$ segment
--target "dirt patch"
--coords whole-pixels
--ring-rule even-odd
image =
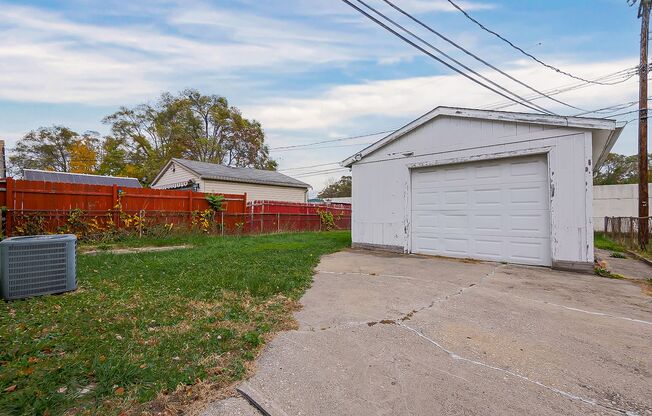
[[[119,248],[102,250],[104,249],[98,249],[94,247],[88,247],[79,249],[80,254],[93,255],[101,254],[105,253],[116,254],[132,254],[136,253],[159,252],[163,252],[175,250],[187,249],[193,247],[190,245],[177,245],[173,246],[151,247]]]

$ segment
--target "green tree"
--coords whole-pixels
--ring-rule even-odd
[[[594,185],[601,185],[624,184],[633,183],[638,183],[638,159],[637,155],[627,156],[615,153],[610,153],[600,168],[594,172]],[[649,177],[647,182],[651,182]]]
[[[351,197],[352,185],[352,176],[343,176],[336,182],[334,182],[326,186],[318,195],[319,198]]]
[[[111,126],[112,133],[116,140],[120,140],[127,152],[126,157],[131,165],[138,168],[138,177],[146,182],[150,181],[170,158],[177,157],[232,166],[247,167],[274,170],[278,164],[270,157],[261,125],[257,121],[246,119],[236,107],[229,106],[226,98],[215,95],[203,95],[195,90],[186,90],[176,95],[164,93],[155,104],[143,104],[131,109],[123,107],[117,112],[105,118],[104,122]]]
[[[37,169],[64,172],[70,172],[75,170],[92,171],[97,161],[97,155],[94,149],[98,142],[97,133],[89,132],[80,135],[76,132],[64,126],[40,127],[28,133],[18,141],[14,150],[9,157],[12,173],[19,174],[25,169]]]

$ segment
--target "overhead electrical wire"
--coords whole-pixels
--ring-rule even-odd
[[[582,111],[587,111],[575,106],[554,98],[521,81],[468,50],[452,40],[431,27],[393,3],[388,0],[382,0],[391,7],[427,30],[461,51],[490,68],[498,72],[504,76],[536,93],[549,99],[555,102],[574,109]]]
[[[393,130],[389,130],[359,135],[325,140],[304,144],[290,145],[270,148],[269,150],[282,150],[294,148],[306,147],[320,144],[350,140],[361,138],[364,138],[377,135],[390,133],[396,130],[394,128]]]
[[[314,176],[319,175],[329,174],[339,172],[347,171],[350,169],[348,168],[335,168],[337,169],[332,169],[320,171],[317,171],[303,174],[293,175],[293,177],[297,178]]]
[[[326,146],[320,146],[311,148],[311,150],[316,149],[320,149],[335,148],[352,146],[361,145],[359,146],[366,145],[373,143],[374,142],[368,142],[366,143],[361,143],[345,144]],[[280,152],[289,151],[304,150],[301,148],[289,148],[287,149],[277,149],[274,151]]]
[[[538,106],[529,104],[527,100],[523,102],[509,96],[485,84],[456,67],[452,65],[410,40],[365,11],[348,0],[341,0],[374,22],[399,38],[445,66],[477,84],[509,100],[538,112],[540,112],[551,115],[555,114],[547,109],[540,110]]]
[[[283,169],[279,169],[278,171],[281,172],[285,172],[295,170],[299,170],[326,166],[338,164],[338,162],[330,162],[332,163],[327,163],[312,165],[299,167],[295,167]]]
[[[596,78],[596,80],[619,79],[626,81],[635,76],[638,72],[637,66],[625,69]],[[549,95],[556,95],[588,87],[594,86],[594,84],[583,82],[571,84],[545,91]],[[490,104],[481,108],[485,109],[490,109],[497,110],[509,107],[515,104],[510,101],[505,101],[497,103]],[[542,96],[528,95],[527,98],[533,101],[543,98]]]
[[[614,85],[625,81],[609,82],[602,82],[588,79],[574,75],[566,71],[560,69],[543,61],[531,54],[527,52],[500,34],[488,28],[471,16],[461,7],[451,0],[447,0],[450,4],[464,15],[468,19],[485,31],[496,36],[501,40],[509,45],[516,50],[540,64],[556,72],[581,81],[594,84],[603,85]]]

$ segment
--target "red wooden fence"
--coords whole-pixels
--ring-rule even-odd
[[[44,232],[59,232],[70,228],[71,216],[75,209],[85,223],[92,222],[100,229],[105,229],[110,225],[116,228],[128,228],[136,222],[146,226],[163,225],[172,227],[185,226],[197,226],[207,232],[226,234],[250,234],[291,231],[316,231],[324,228],[318,212],[327,211],[333,214],[336,229],[351,229],[351,206],[347,204],[307,204],[273,201],[256,201],[247,205],[246,195],[224,194],[223,212],[211,212],[205,193],[191,191],[165,190],[141,188],[19,180],[8,178],[0,181],[0,206],[6,207],[4,230],[4,236],[25,232],[26,224],[37,219],[39,228]],[[206,224],[201,222],[198,213],[207,212],[209,220]]]
[[[0,185],[0,189],[4,188],[4,192],[0,192],[0,205],[7,208],[5,219],[5,235],[10,236],[15,229],[19,220],[38,215],[44,219],[44,229],[50,232],[55,232],[68,221],[71,210],[82,210],[85,218],[95,218],[104,223],[111,221],[120,229],[124,216],[145,215],[150,224],[190,224],[193,213],[210,209],[205,193],[189,191],[162,190],[145,188],[131,188],[112,186],[19,180],[7,178]],[[226,214],[243,214],[246,206],[246,195],[224,194],[223,208]]]
[[[273,228],[275,216],[278,217],[276,222],[290,229],[320,230],[322,225],[319,216],[319,212],[329,212],[333,214],[334,224],[337,229],[351,229],[351,204],[337,203],[321,203],[317,204],[309,203],[299,203],[280,201],[258,200],[247,203],[247,211],[253,218],[257,216],[258,220],[252,220],[254,223],[261,222],[261,229]],[[271,223],[270,225],[265,225],[264,222]]]

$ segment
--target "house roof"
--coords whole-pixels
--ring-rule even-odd
[[[518,122],[563,127],[579,128],[607,132],[608,137],[602,150],[600,158],[596,161],[595,166],[599,166],[612,148],[624,126],[618,126],[616,120],[609,119],[565,116],[486,110],[439,106],[360,151],[341,162],[342,166],[348,167],[370,154],[405,135],[439,116],[445,116],[463,118],[470,118],[510,122]]]
[[[237,167],[232,167],[223,165],[176,158],[173,158],[164,168],[154,181],[155,184],[163,172],[168,169],[171,163],[177,163],[193,172],[202,179],[249,183],[280,186],[310,189],[310,185],[275,171]]]
[[[23,176],[25,180],[53,182],[82,184],[103,185],[107,185],[111,186],[115,184],[122,187],[138,188],[142,187],[139,181],[135,178],[85,174],[47,171],[32,169],[24,169]]]

